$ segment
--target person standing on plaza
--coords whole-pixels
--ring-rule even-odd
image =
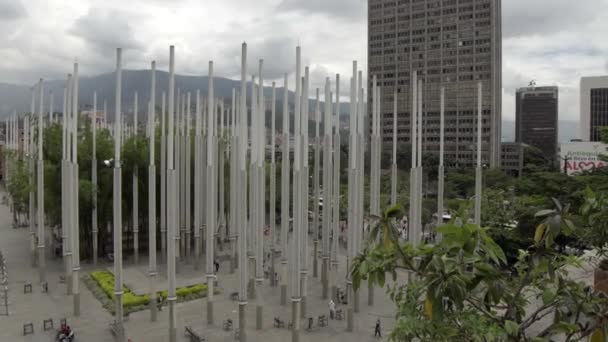
[[[334,301],[330,299],[328,306],[329,306],[330,319],[334,320],[335,314],[336,306]]]
[[[382,337],[381,332],[381,324],[379,318],[376,322],[375,328],[374,337]]]

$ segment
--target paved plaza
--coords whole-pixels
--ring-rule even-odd
[[[13,229],[12,216],[7,206],[0,206],[0,248],[6,259],[9,289],[9,316],[0,316],[0,341],[52,341],[54,333],[50,331],[43,332],[43,320],[52,318],[56,329],[59,325],[59,320],[65,317],[76,332],[78,341],[95,342],[114,341],[108,326],[113,317],[81,282],[81,317],[72,316],[72,297],[66,295],[66,286],[59,280],[64,268],[61,259],[52,258],[48,260],[49,293],[43,293],[38,283],[38,270],[32,267],[29,257],[29,236],[27,228]],[[374,307],[367,306],[367,289],[363,288],[360,295],[361,311],[355,315],[355,332],[346,333],[346,320],[329,320],[328,326],[307,331],[308,319],[301,320],[301,341],[330,341],[345,342],[386,341],[385,335],[393,326],[395,309],[384,290],[376,289]],[[188,341],[184,334],[184,326],[190,325],[209,341],[235,341],[234,331],[224,331],[221,323],[226,319],[232,319],[234,327],[238,327],[237,303],[229,298],[229,294],[238,290],[238,274],[229,274],[229,265],[226,261],[221,266],[218,278],[221,294],[215,296],[215,323],[212,327],[206,324],[206,302],[204,298],[177,305],[178,329],[178,341]],[[291,331],[284,328],[278,329],[273,327],[273,317],[279,317],[287,323],[291,317],[291,306],[280,306],[280,291],[278,287],[271,287],[267,279],[261,292],[264,300],[264,330],[255,330],[255,301],[250,301],[247,309],[248,341],[282,342],[291,340]],[[150,322],[150,314],[148,310],[132,313],[125,323],[126,336],[134,342],[166,342],[168,338],[168,311],[165,307],[159,314],[157,322]],[[131,260],[125,260],[124,283],[136,293],[146,293],[149,285],[147,274],[147,260],[143,256],[136,267]],[[328,315],[327,301],[321,299],[321,278],[313,278],[310,270],[307,317],[314,317],[315,326],[319,315]],[[178,287],[204,282],[204,270],[195,271],[192,263],[181,264],[178,276]],[[158,289],[166,289],[165,266],[159,265]],[[383,338],[375,338],[372,330],[377,319],[381,319]],[[23,324],[30,322],[34,324],[34,335],[23,336]],[[32,282],[33,293],[24,294],[23,287],[26,282]],[[96,269],[85,261],[82,265],[83,273]],[[345,273],[345,260],[342,258],[339,273],[342,278]],[[112,269],[112,264],[99,264],[98,269]]]

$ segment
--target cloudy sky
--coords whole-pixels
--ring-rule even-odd
[[[183,74],[207,74],[207,60],[215,60],[216,75],[239,78],[240,43],[248,41],[251,68],[258,58],[265,58],[265,74],[267,79],[281,79],[281,74],[294,68],[294,46],[302,45],[304,62],[310,66],[313,86],[320,86],[325,77],[338,73],[350,76],[352,60],[358,60],[361,67],[366,68],[366,0],[201,0],[0,0],[0,82],[32,85],[38,78],[53,79],[62,78],[68,72],[72,61],[79,60],[81,74],[92,75],[113,70],[115,47],[124,48],[124,64],[126,68],[147,68],[151,60],[156,60],[160,68],[166,69],[169,45],[176,45],[177,71]],[[608,75],[608,21],[601,19],[608,11],[608,0],[503,0],[503,65],[504,93],[503,118],[514,118],[514,90],[534,79],[538,85],[558,85],[560,89],[560,116],[561,120],[578,119],[578,86],[581,75]]]

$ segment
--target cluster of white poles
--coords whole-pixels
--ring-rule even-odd
[[[318,88],[313,116],[309,108],[310,88],[309,67],[302,68],[300,47],[296,47],[295,93],[294,106],[290,108],[288,88],[288,74],[284,74],[281,144],[281,198],[280,229],[275,229],[275,155],[276,85],[272,83],[271,107],[270,160],[267,156],[266,112],[267,100],[264,93],[263,60],[259,61],[257,76],[251,76],[248,90],[247,46],[244,42],[242,49],[240,90],[233,89],[230,109],[225,111],[223,99],[216,99],[214,92],[214,63],[209,61],[207,98],[196,92],[194,116],[190,93],[182,94],[175,84],[175,48],[170,46],[168,94],[163,93],[160,114],[160,222],[157,222],[155,147],[156,125],[156,64],[151,62],[150,100],[148,104],[146,134],[150,144],[148,173],[149,275],[151,292],[151,320],[156,321],[157,223],[161,233],[161,253],[167,264],[169,319],[169,341],[175,341],[177,336],[176,279],[179,261],[192,257],[190,249],[194,244],[194,266],[198,270],[203,249],[208,292],[206,303],[207,324],[214,325],[215,241],[222,233],[231,240],[231,271],[239,270],[239,318],[240,340],[247,341],[245,311],[249,300],[256,301],[256,328],[262,330],[264,302],[260,290],[264,280],[265,251],[271,251],[271,285],[275,286],[275,250],[281,253],[279,273],[281,304],[286,306],[289,295],[292,309],[292,341],[299,341],[301,318],[306,317],[310,260],[309,233],[313,233],[313,278],[318,274],[318,245],[320,236],[322,298],[337,297],[338,244],[340,216],[340,75],[336,75],[333,91],[330,78],[325,79],[323,107]],[[68,294],[73,295],[74,315],[80,315],[79,281],[78,164],[78,64],[74,63],[73,73],[68,75],[63,99],[62,174],[62,238]],[[363,75],[354,61],[350,81],[350,124],[348,164],[348,229],[347,266],[360,252],[366,235],[364,216],[365,119],[367,115]],[[113,211],[115,302],[115,325],[120,341],[124,340],[123,316],[122,203],[121,141],[128,130],[122,117],[122,52],[119,47],[116,56],[116,65],[113,178]],[[23,150],[28,159],[32,180],[36,169],[37,193],[30,192],[30,222],[32,262],[38,264],[41,282],[46,282],[43,184],[43,83],[41,79],[36,87],[38,103],[37,120],[38,137],[37,152],[34,146],[34,115],[25,116]],[[421,242],[423,124],[422,109],[422,82],[414,71],[412,82],[411,153],[409,224],[409,240],[416,245]],[[375,75],[372,82],[370,153],[370,215],[380,215],[380,193],[382,98],[381,88]],[[475,222],[479,224],[481,203],[481,82],[478,89],[478,132],[476,182]],[[443,217],[443,170],[445,90],[441,90],[438,221]],[[391,204],[397,203],[397,94],[395,90],[393,112]],[[354,291],[347,272],[345,278],[349,305],[347,309],[347,331],[354,330],[353,314],[359,311],[359,295]],[[14,115],[6,121],[6,148],[19,150],[19,119]],[[136,170],[133,176],[133,228],[136,264],[138,259],[138,175]],[[92,183],[97,186],[96,134],[97,130],[97,93],[93,97],[93,142]],[[230,204],[227,221],[224,205],[224,162],[227,157],[229,161]],[[93,242],[94,264],[97,260],[98,228],[95,195],[93,201]],[[266,209],[266,165],[270,161],[270,204]],[[194,119],[194,175],[191,175],[191,139],[192,119]],[[309,146],[313,148],[312,189],[309,183]],[[135,93],[133,133],[137,133],[138,99]],[[309,122],[312,118],[314,125],[313,143],[309,145]],[[194,178],[194,209],[190,204],[192,178]],[[368,305],[374,305],[373,288],[369,287]],[[310,193],[313,193],[313,217],[309,216]],[[35,113],[36,91],[31,102],[31,113]],[[54,122],[51,100],[50,122]],[[292,112],[294,131],[290,132]],[[36,213],[37,233],[33,226]],[[264,238],[267,224],[269,239]],[[37,163],[32,162],[37,153]]]

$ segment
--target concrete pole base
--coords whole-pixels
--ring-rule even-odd
[[[329,286],[328,288],[329,282],[329,274],[328,265],[329,267],[328,259],[324,258],[322,262],[322,278],[321,276],[322,284],[322,300],[326,300],[329,298],[328,295]]]
[[[263,306],[260,304],[259,303],[256,307],[256,329],[258,330],[262,330],[263,328]]]
[[[71,273],[70,274],[66,274],[65,279],[67,290],[67,295],[72,295],[73,291],[73,281],[72,279],[73,277]]]
[[[133,235],[134,243],[134,264],[137,265],[139,264],[139,255],[138,236],[138,232],[134,232],[134,237]]]
[[[207,277],[207,284],[208,288],[207,299],[207,324],[209,325],[213,325],[214,323],[214,286],[215,278],[213,274],[208,274]]]
[[[80,315],[80,293],[74,293],[73,296],[73,312],[74,316],[79,317]]]
[[[247,302],[240,302],[239,305],[239,341],[241,342],[245,342],[247,341],[246,334],[246,308]]]
[[[168,302],[169,314],[169,342],[176,342],[177,340],[177,330],[175,325],[176,321],[175,302],[175,300],[169,300]]]
[[[332,300],[336,303],[338,303],[337,285],[332,285],[331,288],[331,296]]]
[[[373,306],[374,304],[374,288],[373,284],[372,284],[368,282],[368,306]]]
[[[318,240],[316,240],[312,243],[314,243],[313,254],[313,278],[318,278]]]
[[[300,338],[300,324],[299,315],[300,307],[300,303],[299,299],[292,299],[292,342],[299,342]]]
[[[119,342],[124,342],[125,340],[125,334],[123,320],[123,303],[122,294],[115,296],[115,307],[116,311],[115,315],[116,331],[116,341]]]
[[[94,232],[93,233],[93,265],[96,266],[97,266],[98,262],[98,232],[96,231]]]
[[[301,297],[300,312],[300,317],[305,319],[307,316],[307,296],[303,296]]]
[[[281,306],[286,306],[287,304],[287,284],[281,284],[280,289],[281,287],[281,291],[280,300]]]
[[[161,252],[160,259],[161,263],[165,264],[167,261],[167,253],[166,246],[167,248],[166,237],[166,231],[161,231]]]
[[[346,311],[346,316],[347,324],[346,331],[349,332],[353,332],[354,328],[354,315],[352,307],[349,306]]]
[[[214,302],[208,299],[206,307],[207,315],[207,325],[213,325],[214,321]]]
[[[38,255],[39,277],[40,283],[44,283],[47,281],[46,276],[46,264],[45,247],[43,246],[39,246],[38,249]]]
[[[152,322],[156,322],[157,320],[157,298],[155,295],[153,298],[152,296],[149,303],[150,309],[150,321]]]
[[[248,282],[248,295],[249,299],[254,300],[256,299],[256,292],[255,285],[255,281],[252,277]]]
[[[185,260],[188,261],[190,256],[191,256],[191,234],[188,232],[187,231],[185,238]]]

